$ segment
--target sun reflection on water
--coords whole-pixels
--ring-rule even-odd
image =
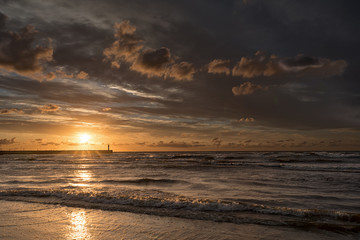
[[[75,178],[74,177],[75,183],[72,183],[73,186],[85,187],[89,187],[90,186],[89,182],[93,179],[93,175],[91,171],[87,169],[79,169],[81,170],[77,170],[74,172]],[[82,168],[84,168],[84,166],[79,166]]]
[[[91,239],[91,235],[89,232],[87,227],[88,223],[85,211],[81,210],[77,210],[79,211],[74,211],[68,216],[70,216],[71,226],[70,226],[68,239]]]
[[[87,170],[79,170],[78,173],[78,178],[79,178],[83,181],[87,181],[91,180],[92,176],[91,172]]]

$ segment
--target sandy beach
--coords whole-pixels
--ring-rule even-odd
[[[210,221],[193,220],[170,217],[163,217],[114,211],[108,211],[89,209],[58,206],[54,205],[9,201],[2,201],[0,203],[0,239],[8,240],[13,239],[300,239],[356,239],[356,235],[349,234],[348,236],[341,234],[319,230],[315,232],[298,231],[290,228],[265,226],[246,224],[240,225],[228,223],[218,223]]]

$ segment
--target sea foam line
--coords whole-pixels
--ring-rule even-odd
[[[232,201],[214,201],[206,199],[195,199],[179,196],[166,194],[159,191],[147,193],[139,191],[123,191],[119,193],[111,193],[98,191],[80,191],[77,189],[71,189],[43,190],[45,191],[25,189],[27,190],[10,190],[0,191],[0,198],[7,199],[16,197],[48,198],[57,198],[62,204],[66,204],[66,201],[77,201],[79,205],[83,204],[92,203],[102,204],[104,208],[111,205],[113,209],[117,206],[128,206],[144,208],[173,209],[178,209],[189,210],[195,212],[217,212],[221,213],[238,212],[251,212],[261,214],[276,215],[312,219],[322,219],[337,220],[356,223],[360,223],[360,214],[347,212],[329,210],[313,209],[300,209],[284,207],[276,207],[253,203],[248,203]]]

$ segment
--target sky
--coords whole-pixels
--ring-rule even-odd
[[[107,143],[114,151],[247,151],[360,150],[360,61],[359,56],[360,22],[358,1],[318,0],[283,0],[271,1],[261,0],[189,1],[155,0],[151,1],[93,0],[54,1],[28,0],[0,0],[0,150],[97,149],[107,149]]]

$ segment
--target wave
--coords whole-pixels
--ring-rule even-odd
[[[123,184],[137,184],[141,185],[154,184],[172,184],[189,183],[185,181],[184,181],[169,179],[160,179],[144,178],[140,178],[140,179],[122,180],[103,180],[98,182],[101,183],[111,183],[118,184],[116,183]]]
[[[187,184],[188,182],[181,180],[166,179],[166,178],[162,179],[144,178],[141,178],[137,179],[114,180],[109,179],[98,181],[88,181],[87,183],[93,184],[94,183],[101,183],[114,184],[145,185],[160,185],[181,184]],[[75,181],[70,179],[53,179],[55,180],[35,181],[30,180],[28,181],[23,181],[15,180],[3,182],[0,182],[0,184],[10,184],[8,185],[15,184],[50,184],[63,183],[61,184],[68,183],[76,183],[79,181]]]
[[[320,228],[329,228],[342,231],[349,231],[360,232],[360,214],[356,213],[319,209],[300,209],[284,207],[276,207],[259,204],[234,201],[214,201],[206,199],[194,199],[162,192],[158,191],[144,193],[139,190],[125,190],[117,193],[111,192],[81,190],[77,189],[38,190],[24,189],[16,190],[4,190],[0,191],[0,199],[5,200],[33,202],[48,204],[60,204],[66,206],[98,209],[116,211],[123,211],[137,213],[142,213],[154,215],[176,217],[242,224],[246,223],[279,226],[313,227]]]
[[[13,181],[0,182],[2,184],[45,184],[60,183],[64,183],[65,180],[63,179],[57,179],[53,180],[39,181],[27,181],[11,180]]]
[[[258,168],[264,168],[283,169],[291,171],[295,171],[316,172],[328,172],[349,173],[360,173],[360,169],[359,165],[353,166],[349,165],[349,166],[344,165],[342,166],[338,165],[334,165],[312,164],[292,164],[292,162],[278,162],[272,161],[274,162],[266,163],[244,163],[236,164],[238,163],[233,163],[230,165],[237,167],[237,166],[241,167]]]
[[[359,158],[360,156],[360,152],[314,152],[314,155],[319,156],[327,157],[332,158]]]
[[[171,157],[171,155],[167,157],[170,159],[214,159],[213,156],[207,155],[172,155]]]
[[[290,163],[301,163],[312,164],[333,163],[341,163],[346,162],[342,159],[335,159],[317,158],[297,158],[286,156],[278,156],[274,158],[269,158],[270,163],[271,162]]]

